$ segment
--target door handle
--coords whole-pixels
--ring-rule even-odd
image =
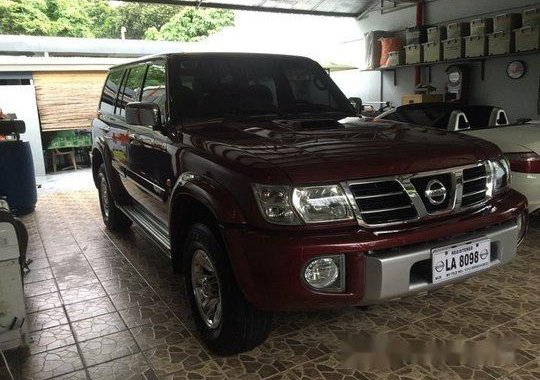
[[[134,133],[129,133],[128,136],[131,141],[135,140],[139,140],[139,135]]]
[[[106,125],[107,126],[101,126],[99,127],[103,132],[108,133],[110,131],[110,127]]]

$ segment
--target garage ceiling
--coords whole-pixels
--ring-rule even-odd
[[[365,10],[375,4],[380,4],[381,0],[122,0],[124,1],[154,3],[172,4],[193,6],[258,11],[275,12],[331,16],[354,17],[358,16]],[[399,2],[403,2],[403,0],[397,0],[393,3]]]

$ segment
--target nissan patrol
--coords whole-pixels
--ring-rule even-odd
[[[171,259],[173,269],[183,275],[193,317],[204,342],[218,355],[245,351],[263,342],[270,331],[271,312],[369,304],[431,290],[466,278],[511,261],[527,227],[527,203],[523,196],[509,188],[509,165],[495,145],[466,135],[396,122],[380,121],[367,122],[356,116],[354,107],[317,63],[302,57],[254,54],[199,53],[158,55],[110,68],[93,127],[92,167],[105,225],[112,230],[123,230],[135,221]]]

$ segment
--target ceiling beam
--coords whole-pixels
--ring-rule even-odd
[[[294,8],[294,9],[274,7],[269,7],[253,5],[253,6],[240,4],[218,3],[212,3],[196,0],[119,0],[126,2],[143,3],[162,4],[201,7],[210,8],[227,9],[234,10],[255,11],[277,13],[297,14],[321,16],[344,17],[356,17],[358,13],[324,11],[320,11],[309,9],[300,9]]]

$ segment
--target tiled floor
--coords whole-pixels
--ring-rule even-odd
[[[172,274],[168,262],[142,236],[137,227],[132,227],[130,234],[118,235],[105,231],[100,216],[96,190],[87,188],[88,178],[82,177],[85,190],[58,192],[60,180],[40,191],[36,212],[24,218],[30,235],[29,257],[33,260],[25,285],[30,343],[27,349],[7,352],[8,361],[17,378],[26,379],[219,379],[300,378],[357,379],[494,379],[540,379],[540,303],[539,288],[540,218],[533,218],[528,238],[519,250],[519,258],[510,265],[482,275],[465,283],[445,288],[433,294],[416,296],[405,300],[362,309],[352,308],[306,313],[277,314],[274,320],[274,330],[265,344],[246,354],[223,358],[213,356],[197,341],[185,302],[180,278]],[[475,349],[487,354],[484,365],[470,364]],[[510,354],[497,356],[488,349],[508,345]],[[0,364],[0,379],[9,379],[6,369]],[[438,363],[436,353],[447,353],[444,364]],[[367,346],[370,341],[386,354],[376,354],[375,346]],[[404,352],[410,352],[403,365]]]

